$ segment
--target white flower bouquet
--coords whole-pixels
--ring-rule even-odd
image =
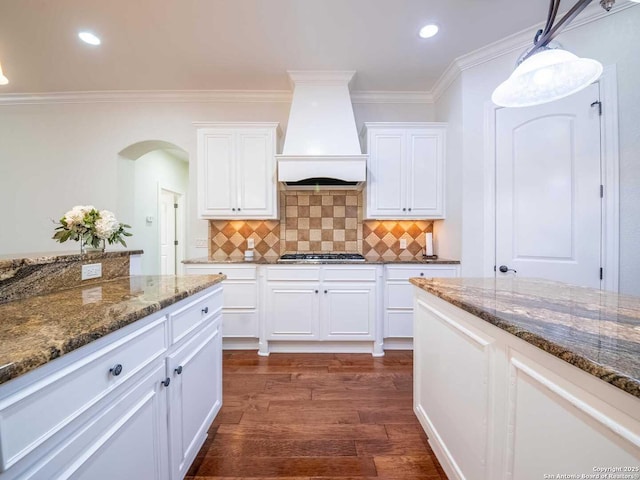
[[[62,217],[59,222],[61,224],[54,230],[56,231],[52,238],[63,244],[68,240],[73,240],[81,242],[81,250],[86,246],[97,248],[106,241],[110,244],[119,243],[126,247],[126,243],[123,237],[133,236],[124,229],[131,227],[118,221],[113,213],[107,210],[101,210],[99,211],[89,204],[88,206],[75,206]]]

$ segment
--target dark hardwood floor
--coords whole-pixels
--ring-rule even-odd
[[[373,479],[439,480],[446,478],[412,410],[412,352],[388,351],[383,359],[364,354],[273,354],[269,357],[259,357],[255,351],[228,351],[223,354],[224,388],[223,407],[210,430],[210,434],[186,478],[190,480],[286,478],[290,480]]]

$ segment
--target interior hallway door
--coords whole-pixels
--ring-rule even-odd
[[[176,246],[177,237],[176,233],[177,199],[175,193],[167,190],[162,189],[160,193],[159,218],[160,254],[160,273],[163,275],[176,275]]]
[[[496,276],[515,275],[521,277],[537,277],[597,288],[601,288],[601,225],[602,219],[599,94],[598,84],[564,99],[535,107],[501,109],[496,112]]]

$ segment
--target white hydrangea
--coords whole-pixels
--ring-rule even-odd
[[[64,215],[65,220],[68,226],[71,227],[78,225],[82,223],[85,215],[89,212],[95,208],[91,205],[87,206],[78,205],[75,206],[69,211]]]
[[[96,232],[99,238],[103,239],[107,239],[114,233],[119,229],[120,224],[113,213],[107,210],[100,210],[100,218],[96,221],[95,226]]]

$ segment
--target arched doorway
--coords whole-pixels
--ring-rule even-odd
[[[158,140],[148,140],[131,144],[118,153],[118,211],[123,213],[123,221],[132,226],[132,236],[128,247],[145,250],[142,259],[142,273],[149,275],[167,274],[172,275],[182,273],[181,262],[184,258],[186,230],[185,212],[189,181],[189,160],[187,151],[172,143]]]

